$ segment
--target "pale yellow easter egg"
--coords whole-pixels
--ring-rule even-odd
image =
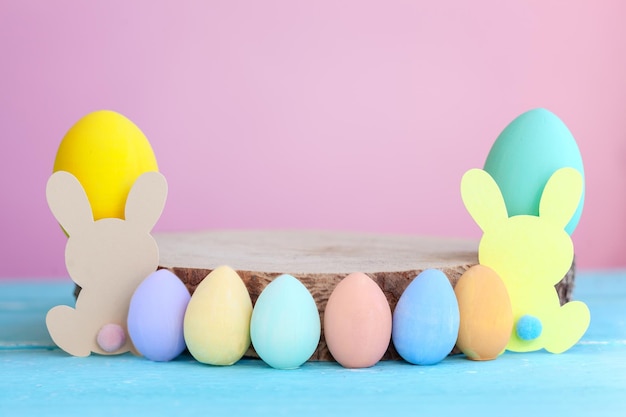
[[[203,363],[214,365],[231,365],[241,359],[251,344],[250,333],[250,326],[252,311],[252,303],[247,288],[237,273],[232,269],[226,266],[220,266],[207,275],[195,290],[187,307],[184,320],[184,337],[189,351],[196,360]]]
[[[151,146],[143,132],[130,120],[116,111],[102,110],[87,114],[71,127],[60,143],[55,160],[53,171],[67,171],[74,175],[81,183],[90,202],[95,220],[112,217],[123,219],[127,195],[136,179],[142,174],[149,171],[158,171],[156,159]]]

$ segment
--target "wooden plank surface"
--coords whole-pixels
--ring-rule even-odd
[[[158,233],[154,235],[159,247],[161,265],[168,267],[184,267],[192,269],[213,269],[221,265],[228,265],[237,270],[279,274],[288,273],[295,275],[322,274],[348,274],[356,271],[368,273],[401,272],[429,268],[454,268],[475,264],[477,260],[477,240],[416,236],[319,231],[281,230],[264,231],[244,230],[211,231],[176,233]]]
[[[573,349],[560,355],[537,352],[517,354],[507,352],[497,360],[489,362],[472,362],[459,355],[449,357],[437,365],[425,367],[410,365],[402,361],[385,361],[369,369],[347,370],[333,362],[308,362],[299,370],[281,371],[269,367],[259,360],[245,359],[231,367],[216,367],[200,364],[187,354],[169,363],[155,363],[129,354],[113,357],[91,355],[88,359],[71,357],[54,347],[45,329],[44,318],[47,310],[56,304],[73,304],[73,284],[68,278],[57,282],[30,280],[0,282],[0,415],[41,416],[185,415],[306,416],[387,415],[392,416],[439,415],[523,416],[542,415],[590,416],[624,416],[626,400],[626,271],[596,273],[584,272],[578,274],[574,298],[586,301],[593,317],[589,331]]]

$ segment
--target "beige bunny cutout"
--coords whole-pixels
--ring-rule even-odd
[[[164,176],[157,172],[148,172],[138,177],[128,195],[125,207],[125,220],[114,218],[106,218],[94,221],[91,207],[86,194],[78,179],[68,172],[58,171],[49,178],[46,190],[47,201],[54,216],[69,235],[65,251],[65,256],[67,271],[74,282],[82,288],[74,308],[62,304],[49,310],[46,319],[47,328],[53,340],[61,349],[74,356],[89,356],[91,352],[102,354],[119,354],[131,351],[136,352],[128,335],[126,322],[130,300],[135,289],[146,277],[157,269],[159,258],[158,246],[150,233],[163,211],[167,194],[167,183]]]

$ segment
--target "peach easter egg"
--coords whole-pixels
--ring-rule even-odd
[[[460,317],[460,325],[457,346],[470,360],[490,360],[494,359],[503,352],[511,335],[513,320],[510,298],[503,282],[493,270],[483,265],[475,265],[466,271],[460,278],[455,287],[455,292],[458,302]]]
[[[336,286],[328,300],[324,316],[324,335],[330,352],[336,361],[346,368],[363,368],[373,366],[381,359],[388,347],[391,339],[392,319],[391,309],[385,296],[380,288],[373,280],[363,273],[352,273],[346,277]]]

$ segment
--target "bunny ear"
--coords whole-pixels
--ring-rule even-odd
[[[560,169],[553,173],[546,184],[541,197],[539,211],[540,217],[548,219],[553,223],[564,229],[578,208],[582,193],[583,185],[582,175],[575,169],[570,167]]]
[[[138,226],[143,230],[150,232],[158,220],[163,210],[167,195],[167,182],[164,176],[158,172],[146,172],[137,178],[128,195],[125,208],[125,220],[133,223]]]
[[[507,210],[500,190],[496,182],[486,171],[479,169],[471,169],[464,174],[461,183],[461,195],[466,208],[480,228],[484,231],[490,228],[494,225],[508,218]]]
[[[54,216],[61,225],[70,236],[77,231],[84,228],[88,224],[94,221],[91,207],[87,195],[78,179],[70,173],[65,171],[57,171],[51,175],[47,182],[46,191],[46,196],[49,207]]]

